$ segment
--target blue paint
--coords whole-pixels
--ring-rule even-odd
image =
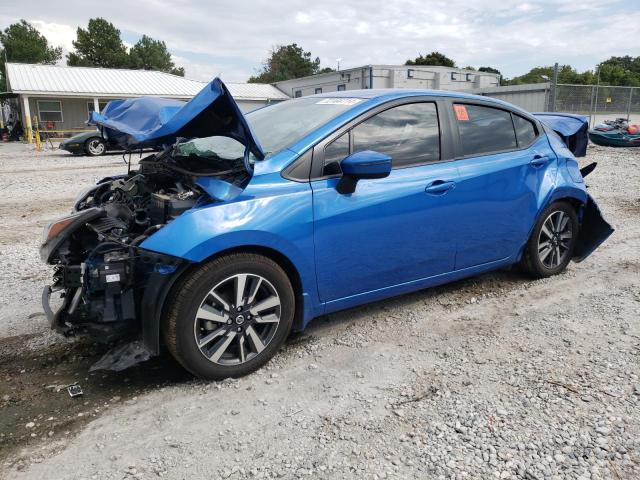
[[[531,146],[519,150],[473,157],[458,158],[392,170],[383,178],[360,179],[353,193],[342,194],[335,190],[340,178],[323,178],[305,182],[285,179],[281,171],[332,133],[371,109],[390,101],[418,96],[478,100],[515,111],[540,125],[531,115],[502,101],[443,91],[367,90],[321,94],[318,98],[361,98],[354,106],[286,148],[261,161],[255,161],[253,176],[243,190],[229,188],[212,178],[200,178],[197,183],[219,201],[198,204],[142,242],[142,248],[200,263],[229,249],[258,247],[275,251],[288,259],[298,272],[301,282],[303,325],[319,315],[443,283],[516,263],[540,213],[549,203],[562,198],[570,198],[582,203],[587,202],[587,194],[572,153],[558,136],[543,131]],[[351,174],[363,168],[364,160],[356,154],[344,165]],[[448,122],[444,122],[440,129],[448,128]]]

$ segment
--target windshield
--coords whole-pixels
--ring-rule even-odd
[[[248,113],[244,116],[251,127],[256,138],[261,144],[267,158],[293,144],[311,132],[363,100],[355,98],[327,98],[309,97],[281,102]],[[236,141],[227,137],[216,136],[195,139],[179,144],[176,149],[176,154],[184,156],[194,155],[204,157],[217,157],[225,159],[237,159],[243,156],[244,149],[243,145]]]

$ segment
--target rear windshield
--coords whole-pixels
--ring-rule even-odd
[[[349,109],[363,100],[354,98],[326,98],[311,97],[290,100],[274,104],[245,114],[247,120],[267,157],[276,153],[293,144],[324,124]],[[225,137],[216,136],[190,140],[179,145],[176,152],[179,155],[194,155],[208,157],[216,156],[222,158],[238,158],[243,156],[244,148],[239,142]]]

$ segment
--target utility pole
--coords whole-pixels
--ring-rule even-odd
[[[559,65],[557,62],[554,65],[552,84],[553,89],[552,94],[551,102],[551,106],[550,110],[553,112],[557,111],[556,110],[557,88],[558,81]]]
[[[596,115],[597,113],[598,99],[599,92],[600,74],[600,65],[596,65],[597,75],[597,81],[595,95],[593,114],[594,119],[593,122],[595,124],[597,123],[597,119]]]

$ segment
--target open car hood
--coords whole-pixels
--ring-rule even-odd
[[[576,157],[585,157],[588,141],[588,117],[579,115],[564,113],[557,113],[533,113],[533,115],[547,127],[556,132]]]
[[[258,159],[264,159],[263,150],[242,113],[224,83],[217,77],[208,84],[189,102],[153,97],[143,97],[109,102],[102,112],[91,112],[88,124],[97,125],[110,140],[127,150],[142,148],[162,148],[175,142],[178,137],[197,138],[216,136],[223,136],[233,138],[242,144]]]

